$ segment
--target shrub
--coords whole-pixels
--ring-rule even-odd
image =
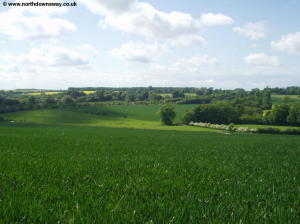
[[[276,128],[272,128],[270,127],[268,128],[258,128],[256,132],[259,133],[266,133],[273,134],[277,134],[281,133],[280,129]]]
[[[300,135],[300,129],[285,129],[287,130],[282,130],[282,134],[298,135]]]
[[[228,126],[228,130],[231,131],[235,131],[234,123],[230,123]]]

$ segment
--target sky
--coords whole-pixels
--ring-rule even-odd
[[[63,7],[39,7],[31,6],[15,7],[3,6],[4,0],[0,1],[0,89],[19,89],[26,88],[49,89],[66,89],[70,87],[145,87],[149,86],[166,87],[210,87],[226,89],[243,88],[248,89],[270,87],[300,86],[300,0],[253,0],[249,1],[233,0],[143,0],[76,0],[77,6]],[[64,2],[71,3],[75,0],[36,0],[33,2]],[[8,3],[15,2],[26,3],[32,0],[5,0]]]

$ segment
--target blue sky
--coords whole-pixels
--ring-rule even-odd
[[[245,89],[296,85],[300,85],[300,1],[294,0],[281,1],[271,0],[242,1],[238,0],[183,1],[177,0],[150,0],[146,1],[132,0],[77,0],[78,7],[6,7],[0,5],[0,89],[32,88],[63,89],[73,86],[112,86],[116,87],[133,86],[176,86],[211,87],[228,89],[241,87]],[[56,0],[41,0],[38,2],[60,2]],[[16,2],[31,2],[27,0],[17,0]]]

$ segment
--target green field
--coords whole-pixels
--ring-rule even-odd
[[[224,135],[219,133],[195,132],[158,131],[114,128],[5,124],[0,126],[0,219],[2,223],[209,223],[295,223],[299,222],[300,180],[300,138],[296,136],[241,134]]]
[[[272,102],[272,104],[277,104],[285,102],[287,100],[291,102],[296,102],[296,101],[300,102],[300,96],[298,95],[280,95],[272,94],[271,98]]]
[[[157,114],[160,106],[158,105],[131,105],[127,106],[123,105],[117,106],[113,106],[93,105],[91,106],[74,109],[74,111],[57,110],[43,110],[21,111],[12,113],[2,114],[1,116],[14,121],[30,123],[49,124],[62,124],[69,125],[92,126],[99,126],[110,127],[148,129],[171,130],[194,131],[201,131],[203,130],[216,131],[211,129],[206,129],[188,126],[166,126],[162,125]],[[177,105],[176,108],[177,117],[175,122],[180,122],[182,116],[185,111],[196,106],[194,105]]]
[[[163,126],[160,122],[157,113],[160,105],[111,105],[91,104],[67,110],[49,109],[14,112],[0,115],[15,122],[0,122],[0,223],[188,223],[296,223],[300,218],[300,136],[239,133],[232,133],[211,129],[187,126]],[[176,122],[180,122],[183,113],[197,105],[176,105]]]

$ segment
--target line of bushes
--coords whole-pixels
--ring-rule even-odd
[[[296,135],[300,135],[300,131],[299,127],[298,129],[293,128],[289,129],[282,129],[274,128],[268,127],[270,128],[258,128],[256,131],[256,133],[262,133],[275,134],[279,134]]]
[[[241,132],[256,133],[273,134],[277,134],[296,135],[300,135],[300,129],[293,128],[287,129],[282,129],[270,127],[253,128],[245,127],[235,127],[233,123],[229,124],[230,125],[219,124],[215,124],[200,122],[190,122],[189,125],[192,126],[202,127],[207,128],[211,128],[220,130],[224,130],[234,132]]]

